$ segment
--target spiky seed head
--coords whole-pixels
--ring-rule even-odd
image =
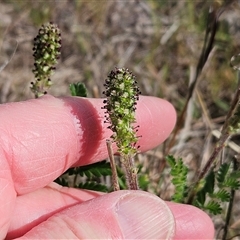
[[[36,98],[46,93],[48,89],[52,84],[51,83],[50,77],[53,73],[55,69],[54,65],[56,64],[58,59],[60,55],[61,45],[61,36],[60,29],[54,23],[49,23],[42,26],[39,30],[38,35],[34,39],[33,54],[35,62],[33,72],[35,76],[36,81],[31,84],[31,89]]]
[[[138,140],[137,131],[139,126],[133,126],[136,122],[135,113],[137,101],[139,97],[140,92],[135,77],[128,69],[122,68],[117,68],[109,73],[108,77],[105,81],[104,85],[107,89],[103,93],[107,98],[103,101],[104,105],[106,122],[110,124],[109,128],[113,131],[113,135],[111,137],[116,143],[120,154],[125,155],[133,155],[137,154],[138,146],[136,146]]]

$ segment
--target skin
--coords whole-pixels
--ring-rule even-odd
[[[100,239],[213,239],[214,229],[210,218],[197,208],[190,206],[165,202],[153,195],[142,191],[119,191],[108,194],[61,187],[52,181],[72,166],[80,166],[96,162],[106,158],[107,154],[105,140],[109,138],[111,132],[104,123],[104,110],[101,109],[103,99],[65,98],[58,99],[51,96],[45,96],[40,99],[0,105],[0,162],[0,239]],[[175,111],[170,103],[164,100],[152,97],[141,97],[137,106],[137,122],[140,126],[138,134],[142,136],[139,140],[140,150],[145,151],[157,146],[165,140],[173,129],[176,119]]]

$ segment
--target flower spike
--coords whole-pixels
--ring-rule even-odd
[[[137,146],[137,142],[139,137],[137,133],[139,126],[133,126],[136,122],[135,114],[137,102],[140,92],[135,77],[128,69],[122,68],[116,68],[115,70],[111,71],[106,80],[104,85],[106,89],[103,93],[107,98],[102,102],[105,104],[102,108],[106,110],[105,113],[105,123],[111,124],[107,127],[113,131],[113,133],[111,137],[118,147],[118,151],[122,157],[122,162],[125,169],[127,181],[130,189],[138,189],[137,176],[137,170],[134,166],[133,162],[133,158],[138,151],[139,146]]]
[[[49,23],[42,26],[39,30],[38,35],[34,39],[33,55],[35,60],[33,72],[35,76],[35,82],[31,82],[31,89],[35,96],[37,98],[47,93],[47,91],[52,84],[50,77],[53,73],[55,69],[54,65],[56,64],[58,59],[60,55],[61,43],[61,34],[59,29],[56,24]]]
[[[106,95],[107,99],[102,102],[106,105],[102,108],[106,109],[105,115],[106,123],[110,123],[109,128],[113,131],[113,135],[111,137],[118,147],[121,154],[126,155],[134,155],[137,153],[137,149],[136,144],[138,140],[138,136],[136,134],[139,126],[132,126],[136,121],[135,117],[135,113],[137,101],[139,97],[140,92],[136,82],[135,77],[128,69],[121,68],[117,68],[113,71],[111,71],[108,77],[105,82],[106,91],[102,92]]]

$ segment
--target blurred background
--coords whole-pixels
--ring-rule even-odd
[[[50,92],[58,96],[68,94],[68,84],[73,82],[80,81],[85,83],[89,91],[90,96],[101,96],[103,82],[110,70],[116,66],[129,68],[136,76],[141,86],[141,90],[144,95],[153,95],[168,99],[180,110],[186,97],[191,69],[196,66],[203,46],[208,11],[211,4],[216,7],[221,6],[224,1],[175,1],[171,0],[125,1],[64,0],[58,1],[21,1],[1,0],[0,5],[0,45],[1,49],[0,60],[0,66],[7,62],[5,69],[1,73],[1,102],[24,100],[33,96],[29,90],[29,83],[33,78],[32,69],[33,65],[32,48],[32,42],[42,24],[51,21],[59,26],[62,32],[62,54],[55,74],[52,78],[55,85]],[[220,25],[215,44],[216,48],[205,72],[199,88],[202,93],[209,111],[214,110],[218,106],[212,117],[217,117],[226,110],[231,94],[236,83],[236,74],[229,66],[230,58],[239,51],[240,5],[233,0],[226,8],[221,17]]]
[[[103,83],[109,72],[116,67],[125,67],[131,70],[137,78],[143,95],[151,95],[167,99],[172,103],[180,116],[187,97],[192,76],[196,73],[197,66],[204,42],[207,20],[210,7],[223,10],[219,20],[219,24],[213,48],[201,74],[186,117],[181,130],[170,150],[173,155],[182,157],[195,175],[196,171],[209,156],[211,152],[230,105],[231,100],[238,85],[238,74],[230,65],[230,58],[240,53],[240,1],[207,0],[132,0],[128,1],[102,0],[20,1],[0,0],[0,103],[25,100],[34,97],[30,90],[30,82],[34,80],[32,72],[33,65],[32,48],[33,39],[37,34],[38,30],[41,25],[50,21],[58,25],[62,33],[62,45],[61,56],[57,65],[55,73],[52,77],[53,85],[49,93],[57,96],[70,95],[69,83],[82,82],[87,86],[89,97],[102,97]],[[169,178],[169,170],[166,166],[162,155],[168,143],[144,154],[140,154],[138,158],[148,183],[145,190],[153,192],[165,199],[170,199],[173,190]],[[229,154],[235,155],[238,150],[238,134],[233,139],[234,148],[229,147]],[[215,222],[217,229],[221,228],[222,220],[218,218]],[[240,211],[240,207],[236,206],[236,214]],[[239,224],[237,219],[234,223]]]

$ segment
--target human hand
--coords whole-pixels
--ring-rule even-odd
[[[51,182],[71,166],[77,166],[89,164],[107,158],[107,153],[105,140],[112,134],[103,123],[102,99],[65,98],[59,99],[49,96],[45,96],[40,99],[17,103],[12,103],[0,105],[0,127],[1,131],[0,148],[1,169],[0,174],[0,239],[12,239],[18,237],[18,239],[135,239],[212,239],[214,232],[213,225],[209,217],[201,211],[191,206],[171,203],[166,203],[159,198],[143,191],[119,191],[107,194],[62,187]],[[143,136],[139,141],[141,152],[153,148],[165,140],[171,131],[175,123],[175,111],[169,103],[161,99],[150,97],[140,97],[137,112],[137,121],[140,126],[138,134]]]

